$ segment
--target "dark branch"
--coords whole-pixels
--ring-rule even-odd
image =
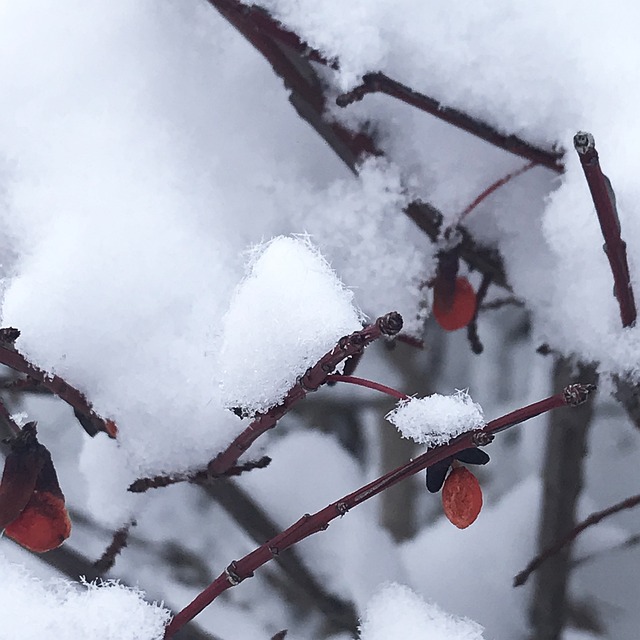
[[[363,76],[363,83],[351,91],[338,96],[336,100],[338,106],[343,107],[360,100],[369,93],[383,93],[400,100],[414,107],[426,112],[495,146],[527,159],[536,164],[542,165],[559,173],[565,170],[561,162],[563,153],[555,150],[550,151],[536,147],[514,135],[504,135],[492,126],[456,109],[444,106],[434,99],[416,91],[382,73],[370,73]]]
[[[598,154],[592,134],[585,132],[578,132],[574,137],[574,145],[579,156],[592,197],[605,242],[604,249],[610,264],[614,281],[614,294],[619,304],[621,320],[624,327],[632,326],[635,322],[637,314],[630,278],[626,252],[626,244],[621,237],[621,228],[616,206],[615,194],[608,178],[604,175],[600,166]]]
[[[597,524],[604,519],[623,510],[630,509],[640,504],[640,494],[628,498],[604,510],[594,513],[587,518],[554,544],[543,551],[530,562],[525,569],[516,575],[514,579],[514,588],[524,584],[532,573],[535,571],[548,559],[559,552],[562,548],[573,541],[586,529]]]

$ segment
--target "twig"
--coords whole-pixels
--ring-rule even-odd
[[[467,326],[467,337],[473,353],[478,355],[483,352],[483,346],[478,334],[477,325],[479,310],[491,284],[491,277],[484,274],[480,286],[476,295],[476,307],[474,315],[471,321]]]
[[[105,573],[111,569],[114,565],[117,557],[127,545],[131,526],[135,526],[136,522],[133,520],[114,532],[111,542],[102,555],[94,564],[95,569],[101,573]]]
[[[623,327],[629,327],[635,323],[637,312],[630,280],[626,251],[626,244],[621,237],[621,228],[616,206],[615,195],[609,180],[603,173],[601,169],[593,135],[586,132],[578,132],[574,137],[574,145],[578,154],[592,197],[605,242],[604,249],[610,264],[614,281],[614,294],[618,301]]]
[[[341,107],[345,107],[371,93],[384,93],[432,115],[450,124],[482,139],[493,145],[560,173],[565,170],[561,162],[563,153],[558,151],[550,151],[536,147],[514,135],[506,136],[490,125],[456,109],[444,106],[436,100],[413,89],[379,72],[366,74],[362,78],[362,84],[352,90],[337,97],[336,104]]]
[[[212,476],[224,475],[260,435],[276,426],[279,419],[310,392],[315,391],[327,381],[328,375],[332,373],[339,363],[361,351],[372,342],[384,335],[389,336],[395,335],[402,329],[402,317],[396,312],[391,312],[375,320],[374,324],[352,334],[341,338],[336,347],[322,357],[314,366],[309,369],[289,391],[280,405],[258,415],[251,423],[225,450],[209,463],[208,470]]]
[[[49,374],[33,365],[19,352],[13,346],[0,342],[0,363],[18,372],[26,375],[39,383],[45,388],[75,409],[79,413],[85,416],[94,426],[96,430],[103,431],[113,438],[117,432],[115,425],[112,421],[102,419],[92,408],[85,396],[78,390],[67,383],[63,379],[56,375]]]
[[[506,184],[511,180],[521,175],[537,165],[535,162],[531,161],[516,171],[508,174],[493,183],[473,200],[459,215],[459,221],[463,220],[471,212],[483,201],[498,189]]]
[[[327,379],[328,382],[343,382],[369,388],[386,394],[400,400],[410,400],[409,396],[392,388],[377,382],[353,376],[347,375],[331,374]]]
[[[135,481],[128,487],[128,491],[135,493],[141,493],[151,489],[164,487],[183,482],[189,482],[193,484],[204,485],[209,484],[211,477],[206,469],[193,472],[172,474],[141,478]],[[250,460],[244,463],[232,466],[224,473],[225,477],[231,477],[238,476],[244,473],[252,470],[265,468],[270,464],[272,459],[268,456],[264,456],[256,460]]]
[[[545,549],[530,562],[525,569],[516,575],[514,579],[514,588],[523,585],[531,574],[538,569],[540,565],[552,556],[556,554],[566,545],[572,542],[583,531],[589,527],[599,523],[600,521],[623,510],[630,509],[640,504],[640,494],[628,498],[606,509],[592,514],[553,545]]]
[[[197,615],[227,589],[254,575],[254,571],[285,550],[313,534],[326,529],[331,521],[346,514],[349,510],[371,498],[397,483],[462,450],[489,444],[494,434],[554,408],[568,405],[575,406],[584,402],[594,386],[575,384],[566,388],[563,392],[517,410],[488,423],[483,429],[467,432],[453,439],[447,444],[436,447],[430,450],[317,512],[313,515],[305,514],[300,520],[241,559],[230,563],[223,573],[172,619],[165,632],[165,640],[173,637],[181,627]]]

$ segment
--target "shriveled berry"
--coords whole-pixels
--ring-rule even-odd
[[[433,313],[436,320],[441,327],[448,331],[455,331],[468,325],[474,317],[476,309],[476,293],[466,277],[456,277],[455,288],[453,297],[449,304],[439,292],[439,288],[436,284],[434,291]]]
[[[49,492],[36,490],[19,516],[5,528],[5,534],[29,550],[41,553],[57,548],[69,537],[71,530],[71,523],[65,505],[64,499]]]
[[[458,467],[453,469],[445,481],[442,491],[442,500],[444,512],[449,521],[460,529],[464,529],[473,523],[479,515],[483,503],[482,492],[478,480],[469,470],[463,467]]]

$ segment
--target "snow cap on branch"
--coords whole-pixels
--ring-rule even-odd
[[[484,418],[481,406],[473,401],[468,392],[458,390],[455,394],[448,396],[437,394],[422,398],[416,397],[400,401],[395,409],[385,416],[400,432],[403,438],[412,439],[418,443],[432,447],[445,444],[460,434],[483,426]]]
[[[114,582],[106,582],[99,586],[94,584],[80,586],[60,580],[45,582],[39,581],[22,568],[0,554],[0,600],[3,610],[12,614],[3,616],[1,636],[5,638],[20,638],[24,640],[38,640],[42,638],[55,638],[59,640],[76,640],[80,638],[91,638],[95,640],[161,640],[170,615],[168,610],[156,604],[145,602],[141,592],[127,588]]]
[[[385,586],[373,597],[368,606],[360,630],[360,640],[394,640],[399,637],[405,640],[483,640],[482,627],[473,621],[463,618],[457,618],[445,612],[434,604],[428,603],[406,586],[393,583]]]
[[[238,287],[223,322],[223,335],[219,361],[223,402],[229,407],[240,407],[251,412],[265,410],[279,403],[301,375],[338,342],[339,338],[362,328],[362,316],[352,303],[353,293],[346,289],[326,261],[306,238],[281,236],[255,249],[248,267],[248,274]]]

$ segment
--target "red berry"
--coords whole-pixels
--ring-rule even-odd
[[[442,491],[442,502],[445,515],[456,527],[463,529],[472,524],[480,513],[483,503],[482,492],[478,481],[472,473],[464,467],[458,467],[453,469],[445,481]]]
[[[472,286],[465,277],[456,277],[455,288],[453,299],[449,306],[445,303],[437,285],[434,288],[434,292],[433,313],[436,320],[442,328],[448,331],[453,331],[467,326],[474,316],[476,311],[476,296]]]
[[[6,527],[5,534],[29,550],[41,553],[57,548],[70,536],[71,524],[65,505],[64,499],[49,492],[35,490],[26,506],[17,519]]]

